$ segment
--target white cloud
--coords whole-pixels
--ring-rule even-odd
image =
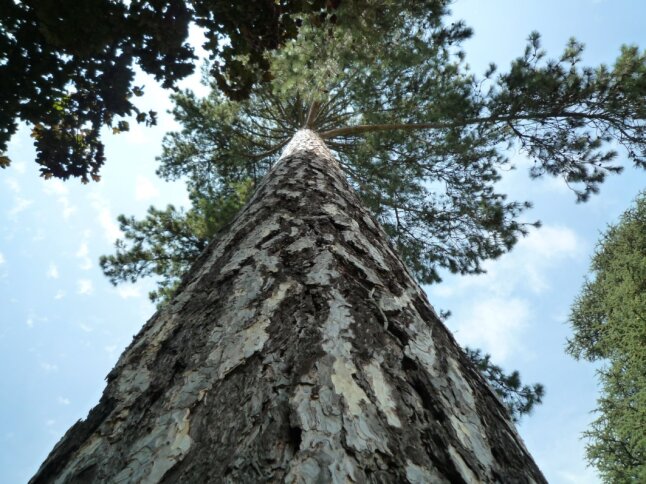
[[[567,470],[563,470],[557,471],[562,483],[577,484],[590,484],[594,483],[599,482],[598,476],[594,470],[589,467],[587,467],[578,471]]]
[[[132,285],[125,286],[121,286],[116,289],[118,294],[122,299],[137,298],[141,297],[140,289],[136,286]]]
[[[83,241],[75,254],[77,258],[81,259],[80,269],[84,270],[88,270],[92,268],[92,263],[89,257],[89,250],[88,246],[87,241]]]
[[[6,261],[6,260],[3,254],[2,253],[1,251],[0,253],[0,265],[4,264]]]
[[[37,323],[45,323],[49,321],[49,318],[45,316],[39,316],[35,314],[31,313],[28,317],[25,322],[25,323],[29,328],[33,328],[36,324]]]
[[[583,245],[574,231],[566,227],[558,226],[545,226],[530,233],[530,235],[520,241],[517,250],[527,251],[532,256],[539,256],[549,259],[574,258],[582,251]]]
[[[61,396],[58,396],[57,401],[59,404],[64,405],[68,405],[71,403],[69,399]]]
[[[58,371],[58,366],[55,364],[51,364],[47,362],[42,362],[40,365],[41,369],[48,373]]]
[[[149,143],[153,141],[147,132],[145,128],[138,124],[130,124],[128,131],[124,133],[125,141],[132,144],[136,144],[140,145]]]
[[[65,291],[61,290],[58,290],[54,297],[54,299],[58,300],[62,299],[65,295],[66,294]]]
[[[20,161],[16,162],[12,162],[12,166],[15,170],[16,172],[20,174],[24,174],[26,170],[26,163],[23,161]]]
[[[520,290],[528,290],[535,293],[541,293],[551,288],[547,274],[554,265],[568,259],[576,259],[586,252],[584,244],[574,231],[565,227],[547,225],[539,229],[534,230],[525,238],[520,241],[511,253],[506,254],[497,260],[489,260],[484,263],[485,274],[447,278],[451,281],[429,287],[429,292],[443,298],[469,293],[475,289],[500,297],[508,297]]]
[[[12,192],[16,193],[20,193],[21,192],[21,188],[19,183],[16,179],[12,178],[7,178],[5,181],[6,184]]]
[[[85,332],[89,333],[93,331],[93,328],[90,326],[86,324],[82,323],[80,323],[79,326],[80,329]]]
[[[135,192],[135,196],[136,200],[149,200],[154,198],[159,195],[159,191],[152,181],[148,178],[143,176],[137,176],[136,179]]]
[[[117,345],[106,345],[104,348],[104,349],[110,358],[113,358],[117,356],[116,351],[117,353]]]
[[[68,219],[78,209],[70,203],[68,195],[69,195],[69,189],[61,179],[51,179],[49,180],[43,180],[43,190],[46,194],[59,197],[57,198],[62,207],[62,214],[64,219]]]
[[[449,298],[455,295],[459,288],[459,284],[440,283],[427,287],[426,291],[431,295],[431,299],[434,299],[434,295],[441,298]]]
[[[112,244],[115,240],[115,239],[123,237],[123,232],[120,230],[115,218],[111,213],[108,202],[97,192],[90,193],[91,206],[95,209],[99,223],[102,227],[105,238]]]
[[[60,199],[59,197],[59,202],[63,205],[63,209],[62,213],[64,219],[68,219],[77,209],[75,206],[71,205],[68,199],[66,198],[61,197]]]
[[[62,180],[55,178],[50,178],[52,179],[42,181],[44,190],[46,194],[63,195],[68,195],[69,191],[68,187],[67,187]]]
[[[502,362],[511,354],[521,348],[521,337],[531,314],[527,301],[518,298],[512,299],[493,298],[475,302],[470,307],[469,312],[456,323],[455,336],[463,346],[467,346],[481,348],[492,355],[495,361]]]
[[[158,113],[158,122],[157,126],[162,132],[179,131],[182,129],[182,126],[177,122],[173,116],[167,113],[162,113],[160,110]]]
[[[87,295],[88,295],[92,294],[94,289],[92,281],[88,279],[81,279],[77,281],[78,287],[78,294]]]
[[[118,225],[115,221],[115,217],[111,214],[109,210],[105,209],[106,210],[102,210],[99,216],[99,221],[104,231],[105,236],[108,241],[113,242],[117,239],[123,237],[123,232],[120,230]]]
[[[58,279],[59,277],[59,272],[57,267],[55,263],[50,263],[49,268],[47,272],[47,277],[53,279]]]
[[[33,200],[29,200],[18,196],[14,198],[14,204],[8,211],[9,217],[14,217],[28,208],[33,202]]]
[[[568,228],[559,226],[546,226],[531,232],[529,236],[519,242],[512,252],[497,260],[484,262],[485,274],[459,277],[455,276],[448,277],[446,282],[428,288],[431,298],[452,299],[454,316],[448,320],[448,325],[456,331],[456,337],[462,345],[479,347],[492,354],[497,361],[502,361],[522,349],[522,337],[531,315],[526,293],[538,294],[551,289],[550,275],[556,267],[567,267],[567,261],[579,258],[585,251],[584,245],[575,232]]]

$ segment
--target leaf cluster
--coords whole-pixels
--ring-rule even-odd
[[[572,38],[559,59],[546,60],[546,53],[541,49],[539,33],[534,32],[530,36],[524,55],[513,62],[510,71],[500,75],[488,93],[483,112],[511,133],[524,151],[536,162],[529,173],[535,178],[547,174],[561,177],[575,190],[578,201],[586,201],[592,193],[597,193],[607,174],[621,172],[622,167],[615,163],[617,153],[612,144],[623,146],[627,155],[637,166],[646,167],[646,145],[643,140],[646,133],[646,53],[640,53],[637,47],[624,46],[612,69],[602,64],[598,68],[580,67],[584,45]]]
[[[574,334],[567,347],[567,351],[576,358],[604,362],[598,373],[601,384],[601,396],[598,401],[597,418],[585,434],[589,442],[586,448],[588,460],[598,469],[606,482],[640,482],[646,479],[646,361],[646,193],[641,193],[631,208],[624,213],[618,224],[609,227],[602,237],[592,258],[590,279],[586,281],[580,294],[571,308],[570,321]]]
[[[465,348],[465,354],[472,362],[489,383],[496,394],[500,398],[513,421],[518,422],[523,415],[529,415],[536,405],[541,404],[545,393],[543,385],[538,383],[530,385],[523,385],[518,371],[514,371],[508,374],[499,366],[491,362],[491,356],[488,354],[483,354],[481,350],[475,349]]]
[[[149,293],[150,300],[162,304],[169,300],[184,275],[209,242],[224,227],[229,224],[250,196],[253,184],[249,179],[223,188],[216,192],[212,191],[204,193],[193,192],[190,197],[193,206],[188,210],[179,209],[169,204],[164,211],[151,206],[145,218],[141,220],[120,215],[118,219],[120,228],[125,237],[117,241],[115,254],[100,257],[100,266],[104,273],[113,284],[120,282],[136,282],[140,277],[157,276],[157,288]]]
[[[205,29],[205,46],[212,61],[211,72],[222,91],[235,98],[247,97],[252,86],[268,78],[269,64],[264,54],[297,35],[300,17],[307,14],[326,16],[338,2],[319,0],[265,0],[253,2],[240,2],[228,0],[49,0],[27,1],[0,0],[0,156],[0,167],[8,166],[9,160],[3,153],[20,120],[32,125],[38,162],[45,177],[97,179],[105,158],[99,130],[106,125],[117,132],[129,129],[125,117],[134,116],[138,123],[155,124],[155,113],[141,111],[132,100],[143,94],[143,87],[134,85],[135,66],[154,77],[166,89],[193,72],[196,59],[193,49],[187,42],[189,27],[193,24]]]
[[[246,101],[233,101],[216,92],[201,100],[188,91],[175,96],[174,116],[184,129],[165,137],[159,173],[165,179],[185,179],[192,190],[246,177],[257,181],[275,161],[280,150],[296,131],[306,125],[324,135],[340,127],[366,123],[384,123],[410,116],[412,120],[436,120],[465,116],[474,109],[471,93],[473,84],[470,74],[461,71],[459,55],[451,53],[452,47],[470,35],[470,30],[460,23],[445,27],[441,22],[445,2],[426,2],[425,16],[419,10],[424,2],[397,4],[383,0],[378,11],[356,12],[343,9],[333,29],[314,28],[304,22],[299,35],[273,56],[272,71],[277,77],[273,83],[255,91]],[[508,201],[493,189],[500,176],[497,169],[506,163],[487,135],[479,136],[471,126],[458,125],[447,128],[414,132],[393,130],[359,136],[328,137],[327,144],[335,151],[349,179],[369,209],[379,218],[407,263],[423,282],[439,281],[439,266],[461,273],[481,272],[480,260],[499,256],[511,247],[527,227],[515,219],[529,204]],[[359,23],[345,25],[343,20],[359,14]]]

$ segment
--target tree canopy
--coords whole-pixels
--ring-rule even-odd
[[[623,214],[618,224],[609,227],[600,240],[591,261],[591,278],[585,282],[580,295],[573,304],[569,318],[574,334],[566,350],[576,358],[603,362],[598,374],[601,385],[601,396],[598,401],[597,417],[585,434],[589,441],[586,451],[588,459],[600,472],[606,483],[643,482],[646,478],[646,359],[646,192],[637,197],[635,205]]]
[[[136,67],[153,76],[165,88],[173,88],[177,81],[193,72],[196,59],[193,48],[187,41],[190,26],[194,25],[204,30],[206,41],[204,45],[212,61],[210,71],[220,90],[233,98],[246,98],[254,85],[271,77],[265,52],[275,49],[297,34],[301,15],[315,15],[318,19],[330,16],[340,1],[320,0],[263,0],[251,2],[224,0],[83,0],[48,0],[26,1],[0,0],[0,167],[7,166],[11,162],[4,153],[19,121],[31,125],[42,175],[46,177],[93,179],[98,180],[100,167],[105,163],[104,148],[100,138],[100,128],[109,127],[116,133],[128,130],[128,118],[134,116],[136,122],[150,124],[156,123],[156,112],[142,112],[134,102],[134,98],[142,95],[144,87],[135,85]]]
[[[613,68],[580,69],[581,45],[572,41],[560,59],[546,62],[535,34],[526,52],[506,73],[493,78],[494,68],[480,80],[465,72],[458,46],[471,32],[459,22],[447,27],[442,22],[451,0],[403,1],[365,0],[342,3],[338,0],[263,0],[249,4],[224,0],[158,1],[93,0],[81,3],[69,1],[12,2],[0,1],[0,167],[11,162],[3,153],[20,120],[32,126],[41,172],[46,177],[97,179],[105,157],[99,131],[106,126],[117,132],[128,130],[130,115],[138,122],[155,124],[157,113],[140,111],[133,99],[143,93],[143,86],[134,86],[135,66],[155,77],[167,89],[192,72],[196,58],[186,39],[191,24],[204,30],[213,83],[230,99],[246,99],[260,83],[275,79],[281,93],[294,95],[294,82],[299,83],[308,103],[323,100],[322,92],[334,92],[351,79],[353,116],[335,120],[326,136],[340,140],[367,132],[423,129],[435,132],[462,125],[488,127],[487,131],[512,131],[516,142],[538,162],[532,175],[559,174],[584,187],[581,196],[587,196],[613,167],[611,151],[602,149],[611,138],[626,147],[630,158],[643,166],[644,56],[635,48],[626,48]],[[286,55],[272,56],[274,49],[287,46]],[[309,32],[293,43],[304,23]],[[302,81],[310,88],[304,93]]]
[[[176,93],[174,114],[183,129],[165,137],[158,174],[166,179],[185,179],[196,207],[205,206],[224,195],[235,193],[240,183],[254,185],[277,159],[281,149],[299,127],[314,128],[335,152],[349,180],[366,205],[381,222],[407,264],[422,283],[438,282],[441,268],[464,274],[482,272],[482,261],[500,256],[511,248],[533,223],[522,219],[522,212],[531,205],[526,201],[510,201],[495,189],[503,171],[513,168],[507,157],[508,147],[517,147],[534,161],[530,176],[561,176],[582,202],[597,191],[607,174],[621,171],[615,147],[623,144],[627,156],[640,166],[645,166],[646,56],[634,47],[624,47],[613,67],[581,67],[582,45],[572,39],[559,59],[549,60],[540,47],[540,37],[533,32],[524,51],[507,72],[498,74],[494,65],[481,77],[470,71],[459,44],[472,33],[462,22],[445,25],[448,1],[396,2],[381,0],[366,9],[351,3],[340,6],[338,19],[305,18],[298,35],[268,57],[273,81],[260,86],[245,100],[230,100],[217,89],[202,100],[190,92]],[[169,218],[193,217],[170,209],[151,213],[144,226],[131,219],[122,219],[122,229],[134,244],[132,253],[123,242],[114,257],[105,258],[101,264],[114,283],[156,273],[162,276],[162,288],[174,284],[189,262],[186,256],[207,242],[181,236],[183,249],[168,251],[161,229]],[[170,272],[166,261],[175,257],[178,262]]]
[[[443,23],[447,2],[400,4],[384,1],[374,10],[362,12],[346,4],[335,22],[319,18],[303,22],[299,36],[271,55],[270,67],[274,81],[253,91],[248,99],[234,101],[217,90],[202,100],[189,91],[176,94],[174,115],[184,129],[166,136],[159,173],[164,179],[185,179],[194,205],[187,211],[151,208],[144,221],[121,216],[119,220],[126,237],[118,243],[116,255],[102,257],[101,266],[113,283],[153,275],[159,276],[159,287],[150,297],[163,303],[209,240],[231,220],[295,131],[304,126],[317,131],[336,153],[352,185],[385,228],[401,254],[421,282],[437,282],[442,268],[461,273],[481,273],[481,262],[508,252],[530,224],[519,219],[528,202],[511,202],[495,190],[501,171],[512,168],[505,151],[514,144],[535,161],[530,176],[562,176],[581,202],[597,191],[607,174],[620,171],[611,142],[623,144],[635,164],[644,165],[644,148],[640,136],[644,128],[644,56],[635,48],[624,48],[614,67],[581,68],[582,45],[572,39],[559,59],[549,60],[540,47],[539,34],[531,33],[526,49],[506,73],[498,74],[494,65],[481,78],[470,71],[458,44],[471,35],[470,29],[460,22],[447,26]],[[508,375],[478,351],[469,351],[469,356],[482,371],[515,417],[527,413],[543,396],[542,385],[522,386],[517,371]],[[430,3],[443,8],[431,12]]]

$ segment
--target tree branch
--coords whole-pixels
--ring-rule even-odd
[[[557,118],[596,119],[603,120],[612,124],[616,124],[615,120],[600,114],[594,114],[564,111],[557,113],[517,114],[516,115],[496,116],[478,117],[459,121],[447,122],[415,123],[399,123],[364,125],[357,125],[334,129],[319,133],[319,136],[323,139],[345,136],[346,137],[360,135],[367,133],[383,131],[400,130],[410,131],[414,130],[437,129],[445,129],[468,125],[484,123],[489,123],[510,122],[518,120],[541,120]]]

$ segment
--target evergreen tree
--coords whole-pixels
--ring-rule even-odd
[[[633,206],[623,214],[618,224],[609,227],[600,240],[592,259],[590,280],[586,281],[580,294],[572,306],[570,320],[574,334],[567,347],[567,351],[576,358],[603,362],[598,374],[601,385],[601,396],[598,401],[597,416],[585,434],[589,442],[586,449],[589,461],[599,470],[604,482],[615,483],[645,482],[646,478],[646,359],[646,193],[640,193]]]
[[[242,480],[285,479],[293,482],[330,479],[434,481],[543,481],[492,392],[443,327],[387,241],[387,236],[420,282],[438,281],[440,267],[465,274],[482,272],[481,262],[508,251],[529,225],[518,220],[527,202],[510,202],[494,189],[501,170],[510,168],[504,148],[515,143],[536,161],[531,176],[562,176],[584,202],[609,173],[620,171],[610,142],[622,144],[633,162],[644,167],[645,55],[626,46],[614,67],[580,68],[582,46],[572,40],[559,60],[546,60],[537,34],[531,34],[528,47],[507,73],[497,74],[494,65],[480,78],[469,71],[458,45],[472,33],[461,23],[443,25],[448,0],[406,1],[344,2],[337,15],[303,16],[298,36],[266,59],[273,81],[256,88],[247,99],[229,99],[216,92],[203,101],[186,92],[177,96],[177,111],[187,119],[182,132],[168,136],[159,173],[169,179],[185,177],[195,205],[190,212],[150,211],[151,222],[122,219],[134,245],[120,247],[124,259],[104,259],[104,265],[117,281],[124,274],[132,280],[156,270],[169,281],[158,298],[174,292],[172,300],[142,330],[109,377],[106,393],[87,421],[74,426],[44,464],[33,482],[56,478],[86,480],[116,475],[118,479],[178,480],[192,478]],[[257,193],[197,261],[175,292],[172,283],[195,250],[166,270],[164,257],[199,244],[190,237],[225,225],[229,215],[197,229],[200,211],[237,204],[251,186]],[[156,249],[169,234],[185,234],[186,244],[176,249]],[[278,169],[269,171],[294,133],[302,128],[295,142]],[[386,232],[366,214],[348,187],[353,187]],[[320,138],[337,154],[343,171],[338,170]],[[503,384],[516,388],[514,378],[493,373]]]
[[[125,238],[116,241],[116,254],[100,257],[100,264],[105,274],[114,285],[124,281],[135,282],[139,279],[153,274],[158,277],[158,288],[150,292],[149,298],[161,308],[171,300],[183,277],[214,237],[230,223],[249,197],[251,183],[244,183],[222,193],[202,196],[193,191],[191,195],[193,206],[186,212],[169,205],[164,211],[151,206],[145,219],[139,221],[131,217],[119,216],[118,220]],[[482,354],[480,350],[465,349],[465,353],[483,375],[503,402],[512,419],[517,423],[523,415],[531,414],[535,405],[542,403],[544,389],[541,384],[523,385],[518,370],[507,375],[500,366],[494,364],[489,354]]]
[[[380,221],[410,268],[422,283],[438,282],[440,267],[464,274],[483,272],[481,262],[507,252],[532,224],[519,219],[529,202],[508,201],[506,195],[495,191],[502,170],[512,169],[504,149],[515,144],[535,161],[530,176],[562,176],[581,202],[597,191],[607,174],[621,171],[612,148],[618,142],[637,166],[645,166],[646,56],[633,47],[624,47],[612,70],[603,65],[595,69],[579,67],[583,46],[572,40],[559,60],[546,60],[537,34],[532,34],[523,56],[513,62],[509,72],[496,76],[493,65],[481,80],[469,71],[458,44],[472,33],[460,22],[447,27],[442,22],[447,6],[434,10],[423,2],[399,3],[384,1],[366,12],[353,5],[343,5],[339,19],[325,28],[313,21],[303,23],[298,37],[272,56],[271,70],[275,78],[244,101],[231,101],[216,91],[203,100],[186,91],[175,96],[174,114],[184,130],[168,135],[164,143],[159,174],[166,179],[184,178],[195,197],[231,190],[232,183],[256,183],[274,163],[281,149],[296,130],[304,126],[315,130],[336,153],[350,181],[366,205]],[[113,281],[123,279],[119,272],[129,262],[123,259],[109,269]],[[128,278],[136,277],[136,270],[125,269]]]
[[[71,427],[31,480],[32,484],[56,482],[182,482],[227,483],[283,482],[450,483],[493,482],[545,483],[544,477],[528,453],[499,399],[456,343],[388,241],[387,235],[363,206],[325,144],[312,130],[300,130],[231,225],[202,253],[169,303],[145,324],[108,375],[106,390],[87,418]]]
[[[174,115],[184,129],[165,138],[159,173],[164,179],[186,179],[194,206],[187,211],[151,209],[145,220],[119,217],[125,240],[118,242],[116,255],[101,257],[101,267],[114,284],[156,274],[160,287],[151,293],[152,300],[163,301],[180,282],[181,277],[217,230],[230,222],[243,201],[273,164],[292,133],[304,126],[316,130],[336,153],[352,186],[387,232],[402,257],[421,283],[438,282],[441,268],[465,274],[482,272],[481,262],[510,250],[531,224],[519,219],[530,202],[509,201],[495,190],[501,171],[511,168],[504,150],[514,143],[536,161],[530,176],[562,176],[582,202],[595,192],[607,174],[621,170],[609,145],[612,140],[624,145],[635,163],[644,165],[645,57],[635,48],[624,48],[613,69],[579,67],[583,46],[572,40],[559,60],[546,60],[538,34],[532,33],[523,56],[513,62],[509,72],[497,75],[494,65],[480,78],[470,72],[458,44],[472,34],[463,23],[442,24],[447,2],[380,2],[367,11],[353,5],[344,5],[338,18],[307,18],[297,37],[271,56],[271,71],[275,81],[254,91],[248,100],[233,101],[215,90],[203,100],[188,92],[176,94]],[[468,353],[505,399],[513,416],[525,413],[543,397],[541,385],[521,386],[516,373],[506,375],[484,355]],[[212,217],[194,230],[195,220]]]

